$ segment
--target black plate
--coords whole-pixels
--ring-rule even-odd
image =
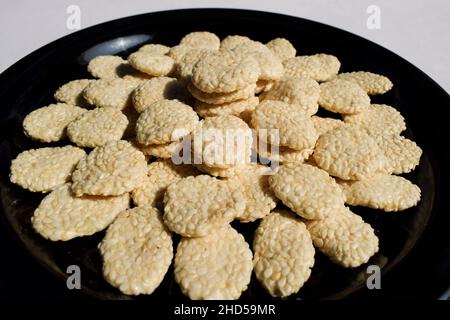
[[[1,126],[3,132],[0,141],[1,163],[1,193],[3,225],[13,231],[14,237],[48,270],[64,280],[67,266],[77,263],[82,269],[82,291],[97,298],[131,299],[105,283],[101,274],[101,261],[96,247],[104,233],[65,242],[49,242],[35,234],[30,225],[32,212],[43,196],[31,193],[11,184],[8,179],[9,163],[21,151],[42,145],[26,138],[22,133],[21,122],[24,116],[35,108],[51,103],[53,92],[61,85],[73,79],[89,77],[86,71],[86,61],[99,54],[117,54],[125,57],[143,43],[150,42],[175,45],[184,34],[197,30],[209,30],[223,37],[229,34],[242,34],[263,42],[276,37],[285,37],[295,45],[300,54],[327,53],[336,55],[342,63],[342,71],[367,70],[387,75],[395,84],[394,89],[382,96],[373,98],[374,102],[390,104],[399,109],[406,119],[408,127],[405,135],[415,140],[425,150],[419,169],[407,176],[421,187],[422,199],[418,206],[404,212],[390,214],[367,209],[355,208],[375,229],[380,239],[380,252],[371,259],[370,263],[382,266],[382,290],[369,291],[365,286],[367,264],[355,269],[344,269],[332,264],[321,253],[316,253],[316,263],[309,281],[293,299],[337,299],[347,297],[360,297],[435,298],[443,295],[449,284],[450,264],[449,251],[450,245],[448,232],[450,211],[448,201],[449,159],[447,133],[449,124],[443,112],[450,107],[450,96],[427,76],[409,63],[391,52],[371,42],[344,31],[311,21],[283,15],[255,11],[218,9],[194,9],[152,13],[111,21],[64,37],[34,52],[11,67],[0,76]],[[138,299],[167,298],[183,298],[170,270],[168,275],[152,296]],[[249,288],[241,297],[249,299],[270,299],[254,278]],[[234,224],[250,243],[255,224]]]

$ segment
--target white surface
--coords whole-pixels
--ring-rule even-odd
[[[450,92],[450,0],[444,0],[240,0],[94,0],[12,0],[2,0],[0,15],[0,39],[2,46],[0,53],[0,73],[22,57],[53,40],[73,32],[66,27],[66,21],[69,16],[66,12],[68,5],[78,5],[81,10],[81,27],[84,28],[102,22],[131,15],[148,12],[181,8],[202,7],[245,8],[282,13],[301,17],[325,23],[357,34],[373,41],[395,52],[417,66],[439,83],[444,89]],[[366,11],[369,5],[377,5],[381,11],[381,30],[371,30],[366,27],[368,15]]]

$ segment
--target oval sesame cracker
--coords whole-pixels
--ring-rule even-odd
[[[147,107],[155,102],[167,99],[168,100],[179,100],[182,102],[189,104],[192,99],[190,95],[177,79],[168,77],[156,77],[144,82],[137,87],[132,94],[133,107],[140,113],[144,111]]]
[[[320,136],[317,142],[313,157],[318,166],[326,171],[331,175],[338,177],[345,180],[359,180],[369,178],[386,166],[386,159],[381,149],[376,142],[363,128],[352,125],[343,125]]]
[[[203,164],[194,164],[195,167],[199,170],[210,175],[215,177],[228,178],[236,176],[239,176],[245,173],[249,170],[251,169],[251,164],[242,164],[231,166],[224,168],[214,167]]]
[[[202,57],[194,66],[192,72],[192,82],[195,87],[206,93],[230,93],[244,88],[256,82],[260,74],[260,69],[256,60],[250,56],[246,56],[229,51],[221,51],[219,52],[211,52]]]
[[[267,47],[282,61],[296,56],[296,50],[295,48],[287,39],[283,38],[276,38],[266,43]]]
[[[163,144],[138,145],[139,148],[145,155],[152,156],[159,158],[167,159],[172,157],[175,154],[177,154],[177,152],[181,151],[183,145],[182,141],[175,141],[169,143]]]
[[[243,120],[235,116],[229,115],[222,115],[224,116],[209,117],[202,120],[192,133],[193,144],[192,144],[195,157],[201,160],[201,163],[212,167],[225,168],[241,164],[245,164],[250,162],[252,143],[253,145],[253,138],[251,130]]]
[[[168,75],[174,71],[175,63],[173,59],[168,56],[162,55],[157,55],[142,51],[138,51],[133,53],[128,57],[128,61],[132,67],[144,73],[148,74],[152,76],[164,76]]]
[[[125,79],[134,80],[139,82],[141,83],[151,79],[155,77],[152,76],[139,71],[135,70],[134,72],[127,74],[121,78]]]
[[[223,50],[231,50],[238,46],[239,45],[246,42],[250,42],[253,41],[249,38],[245,36],[237,35],[230,35],[226,37],[221,41],[221,45],[220,49]]]
[[[83,94],[84,97],[89,103],[98,107],[109,107],[119,109],[121,110],[132,105],[131,100],[131,94],[135,88],[142,82],[139,80],[127,78],[128,79],[119,78],[117,79],[102,79],[92,82],[84,89]]]
[[[170,49],[167,55],[173,59],[176,63],[179,63],[183,58],[186,54],[193,50],[197,50],[197,49],[187,45],[182,45],[180,44],[175,46]],[[206,50],[208,49],[204,48],[202,48]]]
[[[351,212],[346,206],[324,219],[320,220],[316,220],[306,221],[306,225],[313,241],[314,246],[330,258],[330,260],[346,268],[352,268],[357,267],[367,262],[379,249],[378,245],[379,241],[372,227],[366,223],[357,215]]]
[[[169,52],[170,48],[170,47],[164,45],[158,44],[145,44],[138,49],[138,51],[143,52],[154,55],[165,55]]]
[[[345,197],[337,183],[325,171],[313,166],[306,164],[283,164],[274,175],[269,177],[270,186],[275,194],[283,203],[300,216],[306,219],[322,219],[333,214],[333,212],[344,206]]]
[[[385,156],[386,159],[382,171],[391,174],[399,174],[408,173],[415,169],[419,163],[422,155],[422,149],[413,141],[402,136],[394,135],[379,134],[377,135],[372,135],[381,151]]]
[[[133,73],[133,69],[127,61],[118,56],[106,55],[98,56],[92,59],[89,63],[87,69],[88,71],[93,77],[103,79],[110,79],[119,78],[125,76],[126,74]]]
[[[21,153],[11,162],[10,173],[10,181],[24,188],[34,192],[48,192],[65,183],[70,180],[71,175],[77,164],[80,160],[86,156],[85,150],[72,146],[67,146],[63,147],[52,147],[28,150]]]
[[[357,71],[355,72],[351,72],[338,74],[336,78],[347,80],[353,82],[357,84],[370,95],[383,94],[391,89],[393,86],[392,82],[386,77],[381,75],[369,72],[361,71]]]
[[[235,203],[232,198],[227,183],[206,175],[200,175],[195,177],[190,177],[184,178],[168,186],[164,196],[164,222],[170,230],[185,237],[202,237],[207,235],[216,233],[219,229],[227,225],[235,218],[236,214]]]
[[[169,158],[164,160],[158,160],[148,165],[148,169],[147,176],[142,184],[132,191],[132,199],[137,206],[141,206],[150,205],[163,211],[164,204],[163,203],[164,194],[168,186],[186,177],[198,175],[199,171],[192,166],[187,164],[175,165]]]
[[[189,239],[183,238],[178,245],[174,261],[174,266],[175,280],[179,284],[181,291],[191,299],[196,300],[238,299],[242,292],[246,290],[251,278],[252,268],[252,253],[243,236],[231,227],[227,226],[206,237]]]
[[[347,204],[357,206],[364,206],[376,209],[380,209],[388,212],[395,211],[401,211],[414,206],[419,202],[421,194],[419,187],[403,177],[385,174],[378,174],[368,179],[359,181],[340,181],[340,184],[343,188]]]
[[[316,130],[319,136],[332,130],[339,127],[345,123],[341,120],[332,118],[321,117],[317,116],[312,116],[311,118],[315,127]]]
[[[177,62],[176,67],[176,75],[179,80],[185,85],[186,85],[191,81],[193,68],[198,61],[208,54],[209,50],[202,48],[197,49],[193,49],[184,54],[182,58]]]
[[[191,107],[176,100],[161,100],[149,105],[140,115],[136,125],[136,129],[137,139],[139,143],[144,145],[155,144],[163,144],[179,140],[185,135],[190,133],[198,123],[199,119],[197,114]]]
[[[253,243],[254,259],[253,258],[254,269],[256,277],[269,294],[274,297],[285,297],[297,293],[310,276],[312,268],[314,264],[314,256],[315,252],[311,238],[306,228],[304,223],[287,211],[281,210],[276,210],[262,220],[255,232]]]
[[[296,150],[301,150],[313,147],[318,137],[317,133],[310,117],[305,114],[302,109],[297,106],[280,101],[270,100],[263,100],[256,108],[252,115],[251,123],[253,128],[258,130],[263,129],[267,129],[268,142],[277,141],[274,130],[278,130],[279,144]],[[261,133],[259,130],[258,134],[261,138]]]
[[[340,62],[334,55],[322,54],[318,54],[306,56],[298,56],[284,60],[283,64],[286,76],[290,76],[297,77],[304,76],[309,77],[315,80],[320,82],[328,80],[337,74],[339,70],[340,66]]]
[[[390,106],[382,104],[371,104],[368,109],[360,113],[352,115],[344,115],[343,120],[345,122],[361,126],[365,128],[370,132],[374,134],[399,134],[406,129],[405,121],[402,115],[394,108]]]
[[[277,151],[272,145],[259,141],[258,144],[257,153],[262,157],[270,160],[271,161],[282,163],[304,163],[306,159],[307,159],[313,154],[314,150],[313,148],[309,148],[301,150],[297,150],[282,146],[278,146]]]
[[[119,141],[111,141],[102,146],[95,148],[86,158],[79,162],[72,176],[72,189],[77,197],[84,194],[97,195],[120,195],[131,191],[141,184],[146,177],[147,169],[147,165],[144,154],[131,145],[129,142],[121,140]]]
[[[88,108],[91,107],[88,102],[84,98],[82,93],[85,88],[95,80],[87,79],[82,79],[78,80],[74,80],[67,83],[58,88],[53,97],[59,102],[75,105]]]
[[[32,220],[32,226],[40,235],[47,239],[54,241],[67,241],[76,237],[87,236],[91,235],[106,228],[122,210],[125,210],[129,205],[129,195],[125,194],[120,196],[112,197],[86,196],[77,197],[72,193],[69,183],[59,187],[46,196],[35,211]]]
[[[113,108],[97,108],[86,112],[68,125],[67,130],[67,134],[70,140],[78,146],[92,148],[103,145],[111,141],[117,141],[121,139],[128,125],[128,119],[121,111]]]
[[[251,222],[266,216],[275,208],[277,200],[270,188],[268,180],[269,175],[265,174],[267,172],[258,173],[258,167],[263,169],[266,167],[260,165],[250,167],[253,168],[240,175],[229,178],[226,181],[230,189],[233,199],[238,199],[239,202],[243,202],[244,204],[238,213],[236,219],[242,222]]]
[[[363,112],[369,109],[370,105],[370,98],[364,90],[356,84],[346,80],[335,79],[330,81],[322,83],[320,86],[320,96],[318,101],[320,106],[332,112],[347,114],[353,114]]]
[[[160,213],[157,209],[148,206],[134,208],[121,212],[107,230],[104,238],[99,246],[103,261],[103,274],[107,282],[124,293],[129,295],[150,294],[159,286],[168,270],[173,257],[173,252],[171,234],[164,225]]]
[[[215,51],[219,50],[220,44],[220,40],[214,33],[203,31],[197,31],[189,33],[183,37],[180,41],[180,45],[185,45],[194,48],[204,48]]]
[[[281,78],[284,72],[283,66],[280,60],[277,56],[273,54],[271,50],[261,43],[256,41],[250,41],[241,44],[235,47],[232,51],[237,54],[247,57],[249,56],[254,58],[258,63],[260,71],[259,80],[264,80],[275,81]]]
[[[190,82],[187,87],[187,88],[192,95],[197,99],[203,102],[210,104],[219,104],[228,103],[244,99],[248,99],[254,96],[255,92],[256,84],[250,85],[240,90],[235,91],[230,93],[207,93],[203,92],[197,88]]]
[[[259,103],[258,97],[252,97],[248,99],[244,99],[222,104],[210,104],[197,100],[195,106],[194,110],[202,117],[210,117],[224,115],[233,115],[238,116],[244,112],[250,112],[254,110]]]
[[[28,114],[24,119],[23,122],[24,133],[31,138],[43,142],[51,142],[58,141],[66,137],[66,131],[67,125],[88,110],[76,106],[64,103],[57,103],[42,107],[37,109]]]
[[[261,101],[268,100],[275,100],[297,105],[308,115],[314,115],[318,110],[318,101],[320,94],[319,84],[313,79],[305,77],[284,77],[276,82],[269,91],[263,93],[260,97]]]

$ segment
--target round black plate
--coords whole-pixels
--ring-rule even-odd
[[[365,285],[367,264],[355,269],[343,269],[331,263],[318,252],[311,278],[298,294],[289,299],[335,299],[347,297],[441,297],[449,285],[450,264],[448,226],[450,212],[447,200],[449,176],[448,168],[449,160],[447,133],[448,123],[443,112],[450,107],[450,97],[435,82],[409,63],[382,47],[349,33],[325,25],[294,17],[254,11],[219,9],[196,9],[152,13],[125,18],[101,24],[62,38],[34,52],[11,67],[0,76],[0,114],[2,133],[0,142],[1,162],[1,198],[3,210],[1,215],[3,223],[38,261],[53,273],[64,279],[68,265],[80,265],[82,272],[82,290],[97,298],[131,299],[106,283],[101,275],[101,261],[97,248],[103,233],[66,242],[49,242],[37,235],[30,226],[30,216],[44,195],[31,193],[11,184],[8,179],[10,161],[22,150],[43,146],[26,138],[21,129],[22,118],[32,110],[52,102],[52,95],[59,86],[71,80],[88,77],[85,63],[98,54],[117,54],[125,57],[143,43],[160,43],[174,46],[188,31],[209,30],[223,37],[230,34],[242,34],[263,42],[276,37],[285,37],[293,43],[300,54],[329,53],[337,56],[343,65],[341,71],[366,70],[387,75],[395,84],[394,89],[382,96],[373,98],[373,102],[394,105],[406,117],[408,128],[405,135],[415,140],[425,151],[419,168],[407,177],[420,186],[423,198],[418,206],[401,213],[389,213],[359,208],[353,209],[375,228],[380,240],[380,251],[368,262],[382,267],[381,290],[368,290]],[[138,299],[167,298],[183,298],[170,270],[163,282],[153,295]],[[253,277],[250,287],[243,295],[244,299],[270,299]],[[244,234],[250,244],[255,224],[232,224]]]

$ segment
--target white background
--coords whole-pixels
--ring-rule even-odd
[[[22,57],[53,40],[73,32],[66,27],[67,7],[73,4],[81,8],[81,27],[84,28],[102,22],[126,16],[147,12],[181,8],[204,7],[245,8],[289,14],[325,23],[355,33],[373,41],[397,53],[417,66],[439,83],[445,90],[450,91],[450,0],[167,0],[5,0],[1,0],[0,11],[0,73]],[[381,10],[381,30],[369,30],[366,25],[368,15],[366,11],[369,5],[377,5]]]

